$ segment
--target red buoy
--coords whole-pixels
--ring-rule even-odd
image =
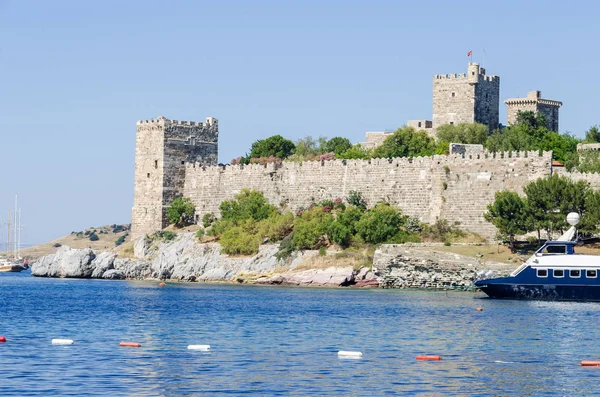
[[[0,342],[6,342],[6,337],[2,336],[0,336]]]
[[[124,347],[141,347],[141,344],[136,342],[120,342],[119,346]]]
[[[475,310],[479,311],[483,311],[484,310],[480,307],[479,307]]]
[[[584,360],[579,364],[582,366],[600,366],[600,360]]]
[[[434,356],[420,355],[416,357],[417,360],[432,361],[440,361],[442,357],[438,356]]]

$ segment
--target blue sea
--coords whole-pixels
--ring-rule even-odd
[[[8,341],[0,344],[0,396],[12,396],[422,396],[587,396],[600,394],[600,368],[580,367],[583,359],[600,359],[600,303],[492,301],[480,293],[271,287],[182,283],[160,286],[155,282],[140,282],[33,278],[25,273],[1,273],[0,278],[0,332]],[[363,359],[338,359],[338,350],[362,351]],[[52,338],[72,338],[76,343],[68,346],[51,345]],[[186,350],[189,344],[210,344],[211,352]],[[422,354],[441,355],[442,361],[417,361],[415,357]],[[139,341],[141,348],[118,347],[121,341]]]

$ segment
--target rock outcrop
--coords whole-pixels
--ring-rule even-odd
[[[319,255],[317,251],[305,251],[296,253],[285,260],[277,259],[278,245],[262,245],[256,255],[249,257],[233,257],[221,253],[221,245],[214,243],[198,243],[193,233],[180,233],[173,242],[153,241],[144,237],[134,241],[134,251],[140,258],[119,258],[115,252],[103,252],[96,254],[90,249],[74,249],[64,246],[58,249],[55,254],[42,257],[32,264],[32,274],[36,276],[117,279],[140,279],[211,282],[216,281],[278,285],[341,286],[398,288],[434,288],[471,287],[475,274],[503,273],[509,272],[513,266],[504,264],[479,263],[477,259],[445,252],[425,251],[405,245],[383,245],[375,253],[373,267],[356,268],[341,259],[331,262],[315,261]]]
[[[381,287],[386,288],[426,288],[435,289],[458,288],[473,288],[473,281],[476,274],[487,273],[501,274],[510,273],[516,265],[494,262],[480,262],[477,258],[440,251],[435,251],[435,246],[425,250],[408,245],[382,245],[374,254],[374,266],[379,269],[378,280]]]

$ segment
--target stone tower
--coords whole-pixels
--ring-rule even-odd
[[[499,127],[499,94],[500,80],[498,76],[487,76],[484,68],[480,67],[479,63],[469,63],[467,74],[457,74],[435,75],[433,79],[433,128],[446,124],[472,123],[476,122],[488,125],[490,132]]]
[[[134,205],[132,211],[132,239],[162,229],[167,225],[166,214],[166,208],[174,198],[182,195],[185,176],[185,163],[190,162],[196,162],[207,165],[216,165],[218,149],[218,121],[209,116],[204,123],[170,120],[162,117],[156,119],[137,121],[134,191]]]
[[[559,109],[562,105],[563,102],[541,98],[541,91],[532,91],[528,93],[526,98],[513,98],[505,100],[504,102],[507,106],[508,115],[507,116],[507,120],[509,125],[515,124],[517,119],[518,113],[522,111],[531,111],[536,114],[541,112],[545,115],[547,123],[547,128],[553,131],[559,132]]]

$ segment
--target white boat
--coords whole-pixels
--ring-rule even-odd
[[[20,244],[21,222],[21,212],[19,207],[18,209],[18,197],[15,195],[15,207],[12,226],[13,226],[13,230],[14,240],[12,241],[13,245],[13,250],[11,254],[11,211],[8,212],[7,232],[7,243],[6,258],[0,260],[0,272],[19,272],[29,268],[28,261],[20,257]]]

